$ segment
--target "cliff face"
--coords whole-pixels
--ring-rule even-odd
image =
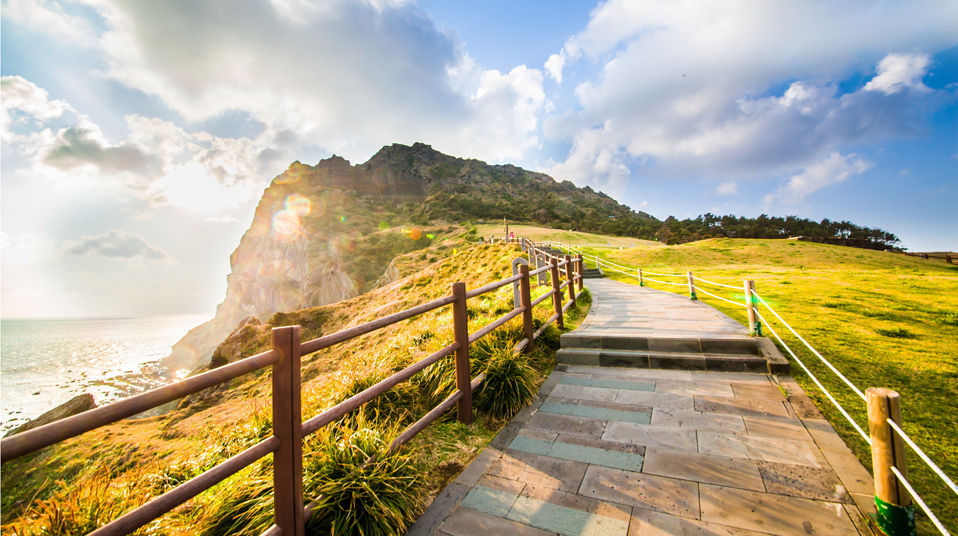
[[[411,147],[397,144],[385,147],[364,164],[353,165],[337,155],[311,166],[295,161],[265,189],[250,226],[232,255],[226,298],[218,307],[214,319],[188,332],[162,364],[172,370],[189,369],[208,363],[215,347],[250,317],[266,322],[274,313],[327,304],[349,298],[395,276],[387,270],[395,256],[428,246],[433,238],[397,232],[396,226],[484,218],[506,218],[590,231],[624,231],[656,220],[643,213],[638,213],[602,194],[510,165],[498,166],[447,156],[419,142]]]

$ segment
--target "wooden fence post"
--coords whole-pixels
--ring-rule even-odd
[[[910,495],[891,470],[892,465],[896,467],[901,474],[906,476],[904,443],[887,422],[889,418],[901,427],[900,396],[896,391],[883,388],[867,388],[866,399],[872,455],[878,527],[889,536],[915,535],[914,509],[910,505]]]
[[[565,255],[566,267],[566,276],[568,284],[569,297],[571,301],[575,302],[575,280],[573,274],[573,264],[571,255]]]
[[[465,424],[471,424],[473,420],[472,409],[471,374],[470,369],[469,346],[468,319],[465,282],[454,282],[452,286],[452,293],[456,301],[452,302],[453,315],[454,341],[460,344],[455,353],[455,368],[457,388],[463,395],[458,402],[457,410],[458,420]]]
[[[279,448],[273,453],[274,509],[274,522],[281,528],[283,535],[302,536],[305,532],[305,526],[303,509],[301,383],[300,326],[277,327],[272,330],[272,348],[279,353],[279,358],[272,368],[273,433],[279,440]]]
[[[578,290],[582,292],[584,285],[584,262],[582,253],[577,255],[577,260],[578,284]]]
[[[744,280],[744,288],[749,330],[749,334],[753,336],[761,336],[761,328],[758,324],[755,313],[755,301],[752,292],[755,288],[755,284],[753,280]]]
[[[520,286],[520,297],[521,305],[524,309],[522,316],[523,326],[523,337],[529,340],[525,347],[525,352],[532,352],[534,344],[533,334],[534,332],[532,303],[530,285],[529,267],[526,263],[519,266],[519,271],[522,277],[519,282]]]
[[[562,329],[564,327],[564,323],[562,309],[562,292],[560,286],[560,282],[558,268],[558,261],[555,256],[551,256],[550,263],[550,270],[552,286],[554,292],[553,297],[554,311],[557,316],[556,324],[558,328]]]
[[[639,268],[637,268],[639,283],[640,287],[644,287],[644,283],[642,270],[639,266]]]
[[[687,274],[688,280],[688,285],[689,295],[691,300],[697,300],[697,296],[696,296],[692,272],[688,270]]]

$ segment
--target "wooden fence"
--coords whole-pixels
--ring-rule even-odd
[[[267,351],[159,388],[3,439],[0,443],[0,463],[5,463],[48,446],[263,368],[272,367],[272,435],[266,439],[90,533],[97,536],[130,534],[139,528],[267,455],[273,455],[274,524],[263,535],[303,535],[314,504],[304,505],[303,493],[302,452],[303,438],[344,416],[448,355],[455,353],[456,391],[399,435],[389,447],[392,452],[456,405],[460,422],[472,423],[472,392],[483,382],[484,374],[470,378],[469,345],[521,314],[524,338],[515,346],[515,351],[531,351],[536,338],[553,322],[563,326],[563,314],[582,291],[582,257],[548,255],[538,250],[531,241],[522,238],[509,240],[521,245],[531,258],[546,259],[549,263],[532,270],[526,265],[518,265],[518,274],[469,291],[462,282],[452,283],[450,294],[415,307],[305,342],[300,342],[300,326],[277,327],[272,330],[272,349]],[[452,305],[454,342],[365,390],[305,421],[301,413],[301,357],[447,305]],[[510,284],[518,283],[521,303],[503,316],[471,334],[468,330],[467,300]],[[531,300],[530,277],[545,272],[550,274],[551,290],[535,300]],[[551,296],[553,315],[538,330],[534,330],[532,310]],[[569,301],[562,303],[567,290]]]

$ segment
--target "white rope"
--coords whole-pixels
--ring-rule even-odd
[[[706,291],[700,287],[696,287],[696,291],[707,295],[712,297],[729,303],[735,305],[743,307],[747,307],[747,305],[740,301],[736,301],[730,300],[720,296],[715,295]]]
[[[958,494],[958,486],[945,474],[943,470],[928,457],[913,441],[904,431],[900,426],[891,419],[887,419],[888,423],[899,435],[918,455],[945,483],[957,496]]]
[[[693,275],[693,279],[698,280],[702,282],[722,287],[739,290],[744,290],[744,286],[736,286],[719,283],[707,280],[703,278]]]
[[[644,277],[644,282],[645,281],[649,281],[662,284],[677,286],[687,287],[687,283],[679,283],[657,280],[652,278]],[[644,273],[643,273],[643,277],[646,274]]]
[[[643,270],[644,275],[646,273],[651,275],[655,275],[667,277],[684,277],[688,274],[675,274],[661,273]]]
[[[839,411],[849,422],[864,440],[867,444],[871,445],[870,437],[864,431],[857,423],[838,402],[817,378],[798,357],[767,322],[756,309],[755,313],[787,351],[796,361],[828,398]]]
[[[891,466],[891,470],[902,484],[908,491],[911,496],[919,505],[932,522],[943,536],[950,536],[949,532],[932,512],[922,499],[913,488],[907,480],[899,471],[897,467]]]
[[[752,290],[752,295],[759,299],[763,305],[779,319],[791,332],[795,336],[808,347],[810,351],[820,359],[824,363],[850,387],[862,400],[866,400],[865,394],[858,388],[825,358],[800,335],[756,292]]]

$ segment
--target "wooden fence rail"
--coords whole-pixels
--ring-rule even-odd
[[[582,292],[582,256],[561,258],[544,252],[528,239],[518,238],[509,241],[519,244],[531,258],[545,258],[550,263],[531,271],[528,265],[520,265],[518,274],[469,291],[462,282],[452,283],[450,295],[325,336],[301,343],[299,325],[273,328],[270,350],[162,387],[0,440],[0,463],[5,463],[59,442],[263,368],[271,367],[273,413],[272,417],[273,433],[266,439],[90,533],[97,536],[117,536],[129,534],[269,454],[273,456],[274,523],[263,535],[302,536],[315,504],[303,505],[302,445],[304,437],[337,420],[448,355],[455,354],[456,391],[424,416],[404,430],[390,445],[390,451],[397,449],[456,405],[460,422],[471,423],[473,416],[472,393],[484,380],[484,372],[473,379],[470,375],[469,345],[515,318],[521,316],[523,339],[515,346],[515,351],[530,351],[547,326],[554,323],[563,328],[563,313]],[[302,420],[301,395],[301,360],[303,356],[447,305],[452,305],[454,342],[342,402],[307,420]],[[521,304],[471,335],[468,330],[467,300],[515,282],[519,283]],[[551,289],[535,300],[531,300],[530,277],[549,271],[551,275]],[[533,308],[552,297],[554,314],[536,330],[533,324]],[[564,268],[565,281],[560,281],[560,268]],[[562,303],[567,287],[569,300]]]

